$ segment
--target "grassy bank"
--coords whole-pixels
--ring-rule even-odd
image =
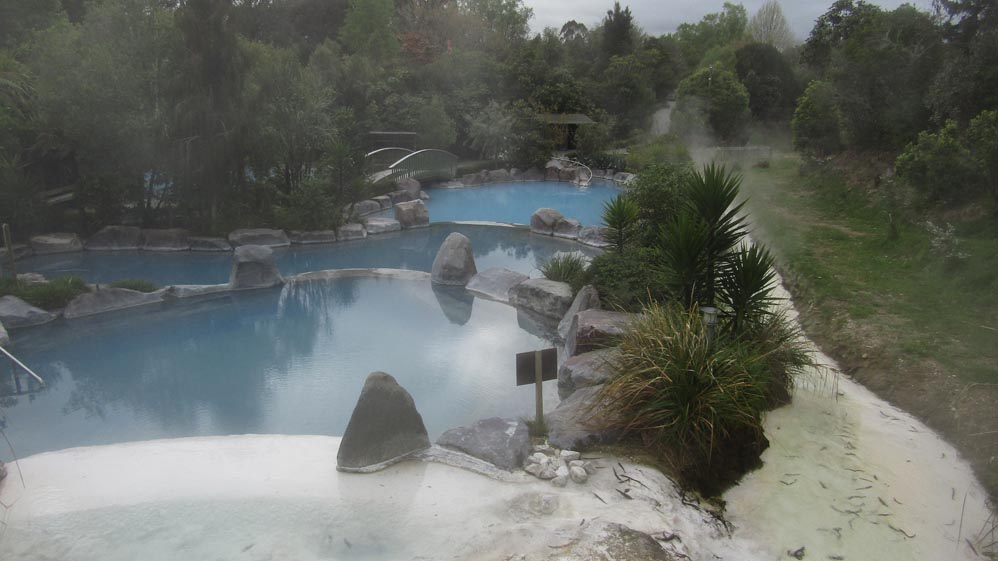
[[[839,161],[802,174],[796,157],[775,158],[769,167],[746,169],[742,191],[754,220],[754,235],[773,249],[802,313],[806,330],[847,372],[886,399],[915,414],[946,435],[972,463],[993,497],[998,495],[998,387],[998,220],[975,208],[933,216],[911,210],[898,211],[882,185],[876,187],[874,167],[860,162]],[[934,236],[924,225],[929,218],[939,225],[952,222],[963,259],[942,257],[933,245]]]

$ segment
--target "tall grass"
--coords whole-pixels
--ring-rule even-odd
[[[550,260],[541,265],[540,270],[546,279],[563,282],[567,283],[572,286],[573,291],[578,292],[586,283],[588,279],[588,269],[589,265],[586,259],[581,255],[577,253],[567,253],[553,256]]]
[[[759,455],[768,445],[763,433],[762,414],[789,394],[794,375],[812,362],[803,345],[790,338],[795,332],[783,317],[776,316],[754,337],[710,342],[698,308],[651,302],[622,339],[614,366],[616,375],[602,390],[596,405],[614,412],[608,420],[609,427],[639,439],[646,449],[672,468],[684,483],[709,494],[717,493],[757,465]]]
[[[54,310],[63,308],[75,297],[89,290],[85,282],[81,278],[73,276],[66,276],[56,278],[44,283],[25,283],[11,279],[0,279],[0,296],[13,295],[36,307],[47,310]]]

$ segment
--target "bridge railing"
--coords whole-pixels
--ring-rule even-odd
[[[394,163],[408,155],[413,153],[413,150],[396,147],[388,147],[375,150],[365,154],[365,170],[368,174],[388,169]]]
[[[407,155],[388,166],[388,173],[380,177],[379,181],[396,181],[401,179],[410,178],[419,180],[454,179],[456,172],[458,157],[446,151],[435,149],[423,149]]]

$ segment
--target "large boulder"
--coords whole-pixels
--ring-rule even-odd
[[[101,251],[138,250],[142,245],[142,231],[140,228],[131,226],[117,226],[111,225],[103,228],[87,240],[86,245],[86,250]]]
[[[292,231],[288,232],[291,243],[297,245],[308,245],[333,243],[337,241],[337,234],[335,230],[318,230],[314,231]]]
[[[413,199],[419,199],[419,194],[422,188],[421,184],[418,180],[411,178],[397,180],[397,185],[399,190],[407,192]]]
[[[429,448],[430,444],[424,424],[411,396],[391,375],[381,372],[373,372],[368,376],[340,443],[337,455],[337,469],[341,471],[363,472],[376,470],[403,459],[410,454]]]
[[[400,203],[414,201],[419,197],[415,197],[408,192],[404,190],[400,190],[398,191],[390,192],[387,196],[389,197],[393,205],[396,205]]]
[[[394,212],[395,218],[400,224],[403,229],[409,229],[429,226],[429,216],[428,211],[423,201],[419,200],[397,203],[394,208]]]
[[[555,227],[559,222],[564,220],[563,215],[557,210],[549,208],[540,208],[534,212],[530,219],[530,227],[532,232],[545,235],[553,235]]]
[[[433,283],[454,286],[465,286],[477,271],[470,239],[462,234],[455,232],[448,235],[440,247],[431,268],[431,279]]]
[[[439,446],[456,450],[493,464],[505,470],[519,469],[529,453],[531,444],[529,430],[525,422],[521,420],[513,420],[495,417],[481,420],[472,425],[451,429],[442,434],[435,444]]]
[[[83,245],[79,237],[74,233],[48,233],[31,237],[29,242],[34,253],[39,255],[48,254],[72,252],[78,252],[83,250]]]
[[[10,344],[10,338],[8,333],[2,322],[0,322],[0,347],[8,347]]]
[[[636,317],[636,314],[595,309],[589,309],[576,314],[573,319],[565,343],[567,356],[571,356],[611,346],[624,334]]]
[[[191,249],[191,245],[188,230],[177,228],[169,229],[147,229],[142,231],[143,243],[142,249],[148,251],[186,251]]]
[[[499,169],[497,170],[493,170],[488,172],[488,181],[492,183],[508,182],[512,180],[510,173],[505,169]]]
[[[401,229],[401,224],[397,220],[385,217],[372,217],[365,220],[365,225],[368,235],[376,235],[400,231]]]
[[[582,224],[577,219],[571,218],[566,218],[556,222],[552,230],[552,235],[556,237],[571,239],[577,239],[582,229]]]
[[[555,166],[550,166],[545,169],[544,181],[550,181],[555,182],[560,181],[561,168]]]
[[[568,358],[560,368],[558,372],[558,389],[560,398],[565,399],[579,389],[604,384],[609,381],[613,374],[614,365],[619,356],[619,352],[615,347],[576,355]]]
[[[593,247],[602,248],[608,247],[610,245],[606,240],[606,229],[601,227],[585,227],[580,230],[577,238],[579,242]]]
[[[191,251],[200,252],[225,252],[232,251],[232,246],[226,239],[218,237],[189,237]]]
[[[13,329],[46,323],[55,319],[57,315],[33,306],[15,296],[7,295],[0,298],[0,322],[8,328]]]
[[[531,167],[522,174],[521,179],[524,181],[543,181],[545,178],[544,173],[535,167]]]
[[[473,276],[466,286],[467,290],[480,294],[488,298],[502,302],[508,302],[510,289],[527,280],[529,276],[503,268],[490,268]]]
[[[337,229],[336,236],[339,241],[347,241],[360,240],[367,237],[367,232],[363,225],[358,223],[349,223],[343,225]]]
[[[71,319],[122,309],[162,302],[164,297],[164,290],[147,293],[121,288],[102,288],[94,292],[85,293],[73,299],[66,307],[64,311],[64,317]]]
[[[608,413],[606,409],[596,405],[603,386],[599,385],[579,389],[562,401],[555,410],[545,415],[545,420],[548,430],[548,441],[551,445],[561,449],[576,450],[584,449],[589,446],[614,442],[621,435],[618,430],[606,428]]]
[[[382,210],[391,208],[393,205],[392,199],[386,195],[381,195],[372,198],[371,200],[378,202],[378,203]]]
[[[272,248],[281,247],[286,247],[290,245],[290,240],[283,230],[262,229],[242,229],[231,232],[228,237],[229,242],[235,247],[251,245],[258,246],[264,246]]]
[[[573,294],[570,284],[546,279],[529,279],[517,285],[510,290],[510,303],[517,307],[526,309],[536,313],[550,320],[560,321],[572,304]]]
[[[276,265],[273,252],[268,246],[247,245],[235,248],[229,284],[232,289],[244,289],[265,288],[283,284],[283,279]]]
[[[363,216],[379,212],[382,210],[380,202],[369,199],[358,202],[353,205],[353,211],[359,216]]]
[[[586,285],[576,295],[570,307],[559,323],[558,328],[558,332],[560,337],[563,341],[567,340],[575,315],[580,312],[591,309],[599,309],[601,306],[598,292],[594,286],[590,285]]]

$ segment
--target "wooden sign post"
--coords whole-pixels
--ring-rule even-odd
[[[517,386],[526,385],[532,383],[536,385],[536,413],[535,422],[542,426],[544,425],[543,408],[542,382],[557,379],[557,352],[554,348],[539,350],[516,354],[516,380]]]

